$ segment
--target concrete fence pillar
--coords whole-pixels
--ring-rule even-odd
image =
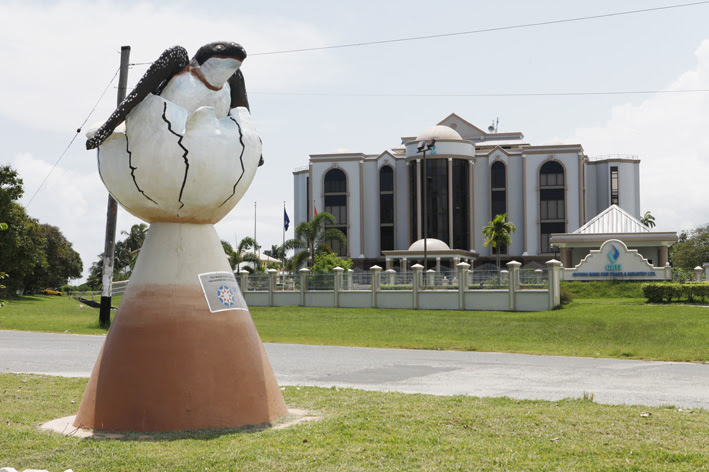
[[[307,281],[307,278],[310,271],[308,268],[303,268],[299,270],[300,278],[300,306],[306,306]]]
[[[267,269],[267,273],[269,281],[269,306],[274,306],[274,293],[276,290],[276,278],[278,271],[275,269]]]
[[[426,284],[424,284],[428,287],[433,287],[435,284],[435,277],[436,271],[432,270],[434,269],[430,269],[428,270],[427,270],[425,275],[426,279]]]
[[[539,269],[535,269],[537,270],[534,270],[535,281],[536,285],[542,285],[543,270]]]
[[[343,274],[345,269],[340,267],[333,268],[334,276],[334,306],[340,308],[340,291],[342,290],[342,286]]]
[[[669,263],[670,262],[667,262],[664,267],[664,273],[665,271],[664,278],[665,280],[669,280],[671,281],[673,277],[673,272],[672,268]]]
[[[414,264],[411,268],[413,275],[413,308],[418,310],[419,306],[419,294],[421,283],[421,275],[423,268],[423,266],[419,264]]]
[[[465,310],[465,291],[467,288],[467,274],[470,267],[470,264],[463,262],[456,264],[458,274],[458,292],[459,296],[458,305],[460,310]]]
[[[702,281],[702,277],[703,269],[702,267],[697,266],[694,268],[695,280],[695,281],[700,282]]]
[[[709,280],[709,261],[708,263],[704,263],[703,266],[705,274],[705,278],[708,282]]]
[[[348,290],[353,290],[353,278],[354,270],[352,269],[348,269],[347,272],[347,279],[345,285],[345,289]]]
[[[548,274],[548,283],[549,305],[549,310],[559,305],[560,305],[560,268],[561,264],[559,261],[552,259],[546,263]]]
[[[517,311],[517,293],[519,286],[519,270],[521,263],[517,261],[511,261],[506,264],[508,268],[509,276],[509,307],[510,311]]]
[[[242,292],[247,292],[248,290],[248,280],[249,272],[245,270],[241,270],[239,273],[240,278],[241,282],[241,286]]]
[[[390,269],[383,272],[386,276],[386,283],[390,285],[395,285],[396,283],[396,271],[392,269]]]
[[[371,279],[372,303],[372,308],[377,308],[378,304],[377,297],[380,286],[380,277],[382,269],[379,265],[375,265],[370,267]]]

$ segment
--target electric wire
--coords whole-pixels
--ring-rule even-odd
[[[294,49],[251,53],[250,56],[260,56],[306,52],[347,48],[403,42],[459,36],[493,32],[535,27],[592,20],[650,12],[681,8],[709,4],[709,0],[695,2],[657,7],[640,9],[586,16],[521,24],[487,28],[466,31],[409,37],[372,41],[367,41],[327,46]]]
[[[89,113],[79,127],[64,150],[54,164],[25,206],[25,209],[27,209],[44,185],[50,176],[56,168],[71,146],[81,132],[83,128],[97,108],[106,93],[109,89],[121,70],[118,68],[109,82],[106,86],[90,112]]]

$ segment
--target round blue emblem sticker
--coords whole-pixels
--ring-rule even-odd
[[[229,307],[234,305],[234,297],[232,292],[230,288],[226,286],[220,286],[217,292],[219,300],[225,306]]]

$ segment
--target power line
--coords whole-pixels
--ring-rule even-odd
[[[82,130],[82,129],[95,111],[103,97],[108,90],[118,74],[120,69],[117,69],[115,73],[103,91],[90,112],[81,124],[62,153],[61,153],[59,157],[25,206],[26,210],[30,205],[57,166]]]
[[[399,93],[327,93],[273,92],[250,92],[251,95],[307,96],[340,97],[420,97],[445,98],[449,97],[454,98],[458,97],[463,98],[470,97],[474,98],[478,97],[482,98],[487,97],[533,97],[570,96],[624,95],[656,94],[708,93],[709,89],[686,89],[682,90],[652,90],[630,91],[585,91],[556,92],[502,93]]]
[[[294,53],[347,48],[412,41],[430,39],[468,35],[492,32],[527,28],[600,19],[606,18],[673,9],[709,4],[709,0],[696,2],[642,9],[632,10],[603,14],[546,21],[480,29],[458,32],[427,35],[374,41],[368,41],[327,46],[274,51],[252,53],[248,56],[259,56]]]

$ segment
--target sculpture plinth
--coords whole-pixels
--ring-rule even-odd
[[[288,412],[270,364],[213,224],[229,212],[247,189],[261,160],[261,142],[251,125],[245,91],[232,88],[243,87],[243,79],[237,71],[246,54],[241,47],[232,43],[213,43],[200,49],[187,67],[179,62],[187,54],[175,47],[163,53],[103,127],[89,135],[88,147],[99,147],[99,173],[111,193],[124,208],[152,224],[84,394],[74,425],[83,428],[120,431],[160,431],[232,427],[273,422]],[[165,69],[172,71],[168,77],[153,77]]]

